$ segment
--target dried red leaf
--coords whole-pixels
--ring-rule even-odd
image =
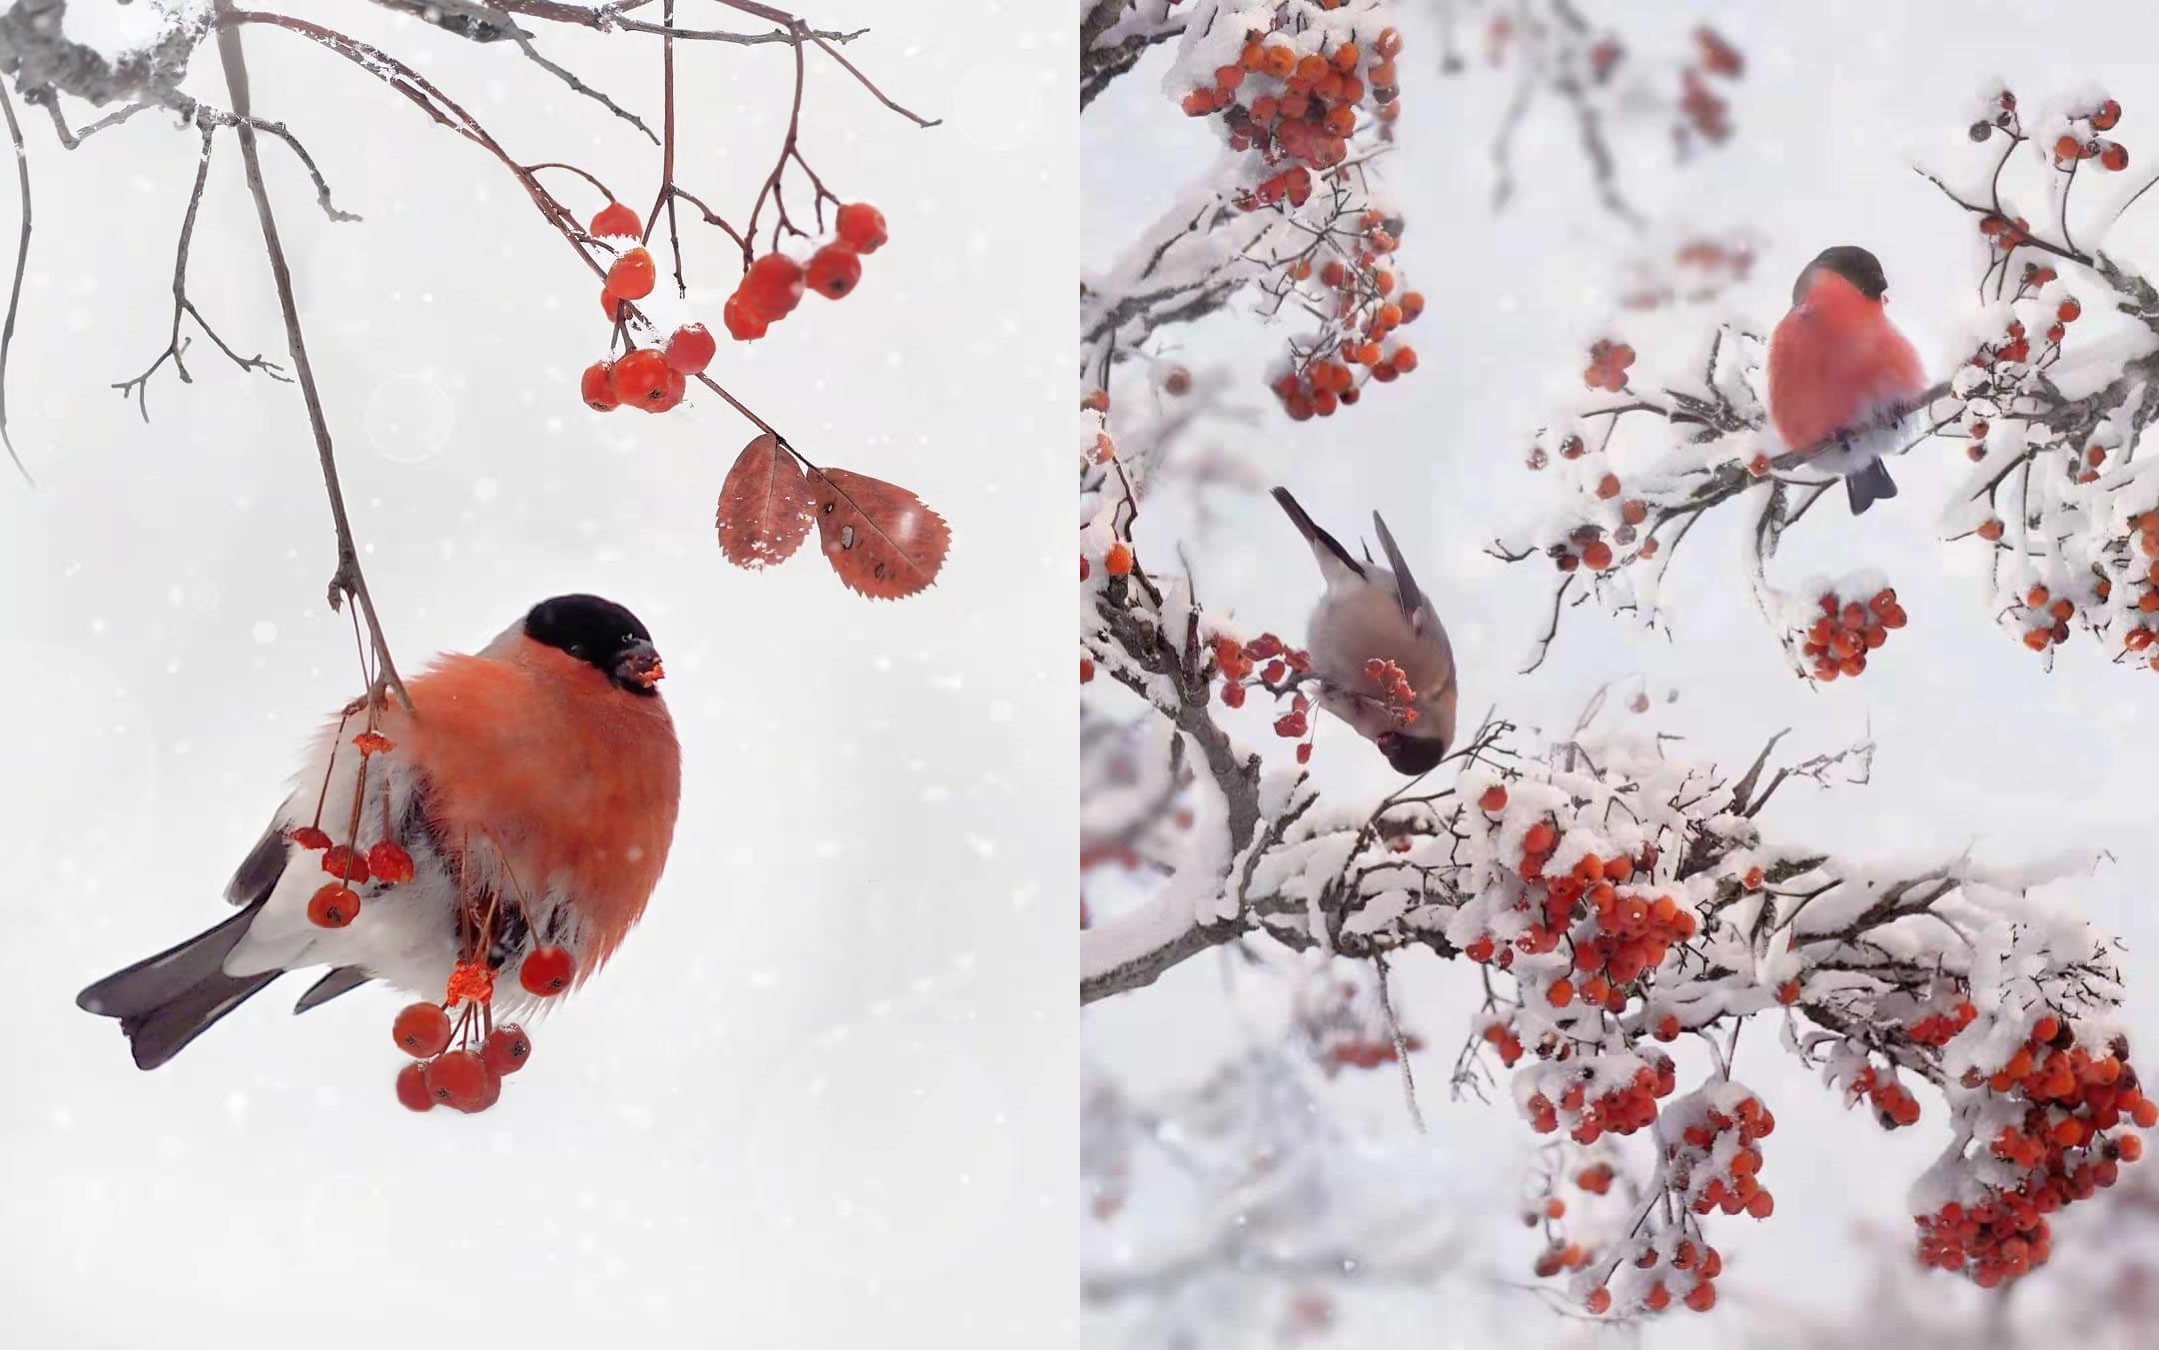
[[[911,492],[896,485],[839,469],[828,469],[808,475],[823,552],[846,587],[870,598],[899,598],[916,594],[933,583],[949,550],[950,531],[946,521]]]
[[[722,485],[716,516],[719,544],[725,556],[737,566],[753,570],[777,564],[791,556],[808,534],[816,502],[808,482],[792,456],[779,450],[775,436],[768,433],[755,437],[739,455]]]

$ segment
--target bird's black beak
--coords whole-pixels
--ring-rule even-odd
[[[649,641],[636,641],[627,646],[618,654],[612,671],[615,682],[627,689],[639,692],[655,692],[654,687],[664,676],[664,670],[659,654]]]

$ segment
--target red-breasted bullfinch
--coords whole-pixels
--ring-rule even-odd
[[[1388,567],[1353,558],[1336,539],[1318,526],[1285,488],[1275,487],[1272,493],[1314,552],[1327,588],[1307,622],[1307,650],[1320,684],[1318,704],[1374,743],[1395,770],[1415,777],[1440,764],[1455,737],[1457,698],[1455,663],[1448,636],[1428,598],[1418,588],[1388,528],[1376,511],[1372,517]],[[1405,724],[1382,684],[1367,671],[1368,661],[1391,661],[1402,671],[1413,693],[1408,705],[1416,715]]]
[[[1898,491],[1881,456],[1900,451],[1911,440],[1913,417],[1929,385],[1917,354],[1885,314],[1887,281],[1877,257],[1861,247],[1846,245],[1825,249],[1800,272],[1792,291],[1793,307],[1774,330],[1768,355],[1768,408],[1777,432],[1788,450],[1801,450],[1835,438],[1832,444],[1807,460],[1808,466],[1845,477],[1851,512],[1856,515]]]
[[[567,948],[579,983],[606,959],[641,915],[666,863],[679,801],[679,750],[669,711],[655,686],[664,671],[644,624],[618,604],[587,594],[542,601],[475,655],[444,655],[408,684],[411,711],[391,701],[376,728],[391,746],[363,757],[353,738],[365,725],[357,703],[316,737],[290,795],[229,883],[225,896],[240,912],[197,936],[98,981],[78,996],[82,1009],[119,1020],[141,1069],[157,1068],[227,1013],[291,969],[331,966],[294,1008],[304,1012],[375,978],[434,1002],[440,1000],[474,913],[496,914],[488,966],[515,971],[526,953],[543,944]],[[410,880],[353,882],[360,909],[343,927],[324,927],[308,913],[329,864],[314,827],[345,845],[355,815],[359,855],[386,838],[410,855]],[[494,986],[497,1014],[530,1007],[537,1001],[512,978]]]

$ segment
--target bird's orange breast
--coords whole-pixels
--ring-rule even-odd
[[[522,887],[568,887],[603,957],[638,919],[664,868],[677,816],[680,777],[678,744],[664,701],[619,690],[599,670],[551,649],[530,644],[512,660],[448,656],[408,684],[414,711],[387,728],[402,754],[429,775],[433,824],[454,848],[470,837],[492,839]]]
[[[1876,305],[1858,301],[1864,308],[1814,303],[1792,309],[1772,334],[1767,373],[1769,410],[1777,431],[1787,448],[1800,450],[1863,420],[1888,400],[1914,397],[1927,387],[1917,354]]]

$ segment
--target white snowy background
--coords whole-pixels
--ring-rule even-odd
[[[1522,467],[1532,434],[1560,400],[1579,403],[1587,340],[1604,333],[1634,341],[1648,370],[1662,354],[1631,334],[1664,327],[1616,314],[1625,258],[1699,232],[1750,226],[1763,241],[1753,278],[1698,314],[1697,331],[1736,315],[1765,333],[1787,306],[1791,278],[1822,247],[1851,241],[1875,250],[1891,278],[1891,313],[1945,376],[1955,364],[1981,262],[1972,222],[1911,171],[1916,160],[1964,167],[1964,128],[1987,81],[2004,78],[2027,101],[2089,89],[2119,96],[2134,182],[2159,165],[2159,110],[2147,93],[2159,18],[2128,5],[1850,3],[1582,5],[1593,25],[1617,25],[1642,51],[1675,49],[1707,18],[1745,53],[1745,80],[1729,86],[1735,140],[1676,173],[1652,123],[1628,133],[1624,190],[1653,223],[1639,238],[1594,205],[1571,118],[1547,100],[1517,138],[1518,196],[1502,215],[1490,211],[1490,143],[1512,76],[1484,70],[1474,23],[1469,73],[1443,82],[1432,6],[1407,5],[1400,149],[1383,168],[1409,222],[1400,259],[1431,305],[1408,336],[1424,358],[1416,373],[1324,421],[1290,424],[1260,380],[1285,331],[1222,315],[1168,335],[1172,353],[1197,369],[1227,362],[1257,420],[1189,443],[1241,451],[1346,540],[1370,536],[1369,511],[1379,505],[1449,626],[1461,664],[1465,726],[1493,704],[1516,721],[1567,726],[1602,681],[1635,675],[1682,698],[1651,715],[1692,754],[1741,768],[1779,728],[1799,757],[1876,736],[1873,785],[1826,792],[1788,783],[1765,818],[1773,835],[1824,840],[1867,859],[1928,861],[1967,847],[2003,860],[2099,845],[2114,861],[2053,893],[2127,940],[2133,1044],[2159,1048],[2159,930],[2148,883],[2159,867],[2149,783],[2159,755],[2158,676],[2106,664],[2113,651],[2079,634],[2050,674],[1990,618],[1980,547],[1937,543],[1934,517],[1964,461],[1956,444],[1926,446],[1897,465],[1903,495],[1854,522],[1837,496],[1790,535],[1773,573],[1787,582],[1870,564],[1886,569],[1912,621],[1861,679],[1814,690],[1793,679],[1749,598],[1739,566],[1740,516],[1729,510],[1694,531],[1667,576],[1670,640],[1586,607],[1569,613],[1551,661],[1531,678],[1515,675],[1548,611],[1550,572],[1540,563],[1507,568],[1481,551],[1494,534],[1559,506],[1559,483]],[[1645,1331],[1652,1348],[1726,1345],[1845,1306],[1880,1253],[1850,1240],[1861,1222],[1906,1235],[1905,1186],[1945,1143],[1938,1096],[1918,1127],[1887,1136],[1799,1071],[1765,1016],[1740,1041],[1738,1070],[1777,1112],[1761,1178],[1778,1200],[1773,1219],[1714,1224],[1727,1269],[1714,1314],[1670,1313]],[[1460,1222],[1470,1265],[1526,1285],[1540,1240],[1518,1222],[1520,1167],[1539,1138],[1508,1108],[1448,1099],[1447,1076],[1477,998],[1475,974],[1411,956],[1394,963],[1396,1009],[1428,1047],[1414,1057],[1429,1135],[1413,1132],[1393,1069],[1342,1076],[1326,1103],[1381,1143],[1336,1160],[1379,1210],[1427,1191]],[[1083,1013],[1084,1053],[1145,1103],[1197,1083],[1242,1046],[1278,1037],[1285,1015],[1279,978],[1236,973],[1216,954]],[[1084,265],[1101,268],[1217,150],[1214,130],[1164,100],[1160,49],[1086,113],[1081,131]],[[1266,497],[1211,496],[1222,523],[1200,535],[1188,489],[1151,499],[1135,535],[1142,558],[1185,540],[1209,604],[1294,638],[1317,592],[1317,569]],[[1454,1346],[1617,1342],[1626,1334],[1551,1316],[1534,1297],[1435,1272],[1432,1285],[1316,1279],[1338,1302],[1331,1344]],[[1121,1214],[1082,1233],[1090,1271],[1156,1270],[1235,1215],[1198,1213],[1175,1180],[1135,1186]],[[1141,1294],[1082,1313],[1090,1345],[1270,1344],[1279,1321]],[[1312,766],[1325,791],[1371,799],[1400,780],[1334,725],[1323,725]],[[2159,267],[2159,207],[2149,198],[2105,240],[2120,255]],[[1261,699],[1228,725],[1287,761]],[[1132,716],[1132,699],[1105,681],[1089,692],[1104,712]],[[1971,1296],[1947,1277],[1931,1288],[1944,1300]],[[2064,1222],[2106,1223],[2099,1203]]]
[[[847,51],[888,93],[946,124],[918,132],[812,52],[803,145],[830,184],[883,207],[893,235],[844,304],[813,298],[757,345],[723,344],[712,371],[817,461],[901,482],[949,518],[955,544],[938,586],[913,600],[874,604],[843,590],[813,547],[764,576],[722,562],[710,522],[721,477],[753,429],[709,395],[663,417],[586,411],[576,375],[605,346],[595,283],[497,165],[354,67],[290,34],[248,30],[258,112],[292,122],[361,224],[327,224],[284,146],[263,146],[371,584],[400,662],[479,645],[545,595],[590,589],[628,603],[655,632],[685,753],[681,828],[649,914],[602,977],[534,1029],[535,1059],[487,1116],[410,1115],[392,1099],[394,994],[372,988],[296,1020],[302,978],[276,985],[154,1075],[136,1071],[114,1026],[74,1009],[82,984],[222,918],[221,886],[282,795],[301,738],[357,687],[350,629],[322,603],[333,539],[297,389],[237,372],[197,336],[188,387],[160,373],[146,424],[114,390],[164,344],[173,251],[198,141],[152,114],[63,153],[39,111],[24,107],[38,226],[9,386],[12,432],[39,485],[0,472],[0,705],[7,709],[1,788],[0,1345],[349,1348],[441,1341],[767,1346],[1072,1344],[1075,1109],[1070,917],[1075,745],[1066,629],[1063,477],[1039,448],[1069,404],[1071,17],[1031,5],[820,0],[802,11],[822,27],[874,27]],[[290,7],[402,52],[525,158],[585,162],[641,207],[655,188],[658,150],[503,46],[475,47],[362,3]],[[728,213],[744,211],[786,125],[788,52],[684,45],[682,182]],[[283,339],[235,146],[222,134],[194,248],[192,298],[236,347],[283,357]],[[535,25],[543,49],[658,122],[658,42]],[[714,328],[736,274],[718,233],[685,222],[697,315]],[[222,102],[215,51],[203,52],[188,87]],[[687,6],[683,21],[741,27],[730,10]],[[0,192],[0,236],[15,237],[13,183]]]

